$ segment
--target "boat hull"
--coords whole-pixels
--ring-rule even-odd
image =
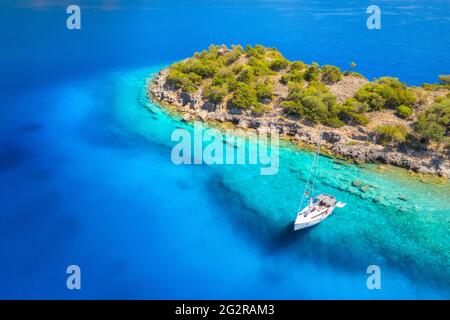
[[[307,223],[308,222],[302,223],[294,223],[294,231],[299,231],[297,230],[305,229],[312,226],[316,225],[325,219],[326,218],[322,218],[322,219],[314,221]]]
[[[324,209],[319,208],[315,207],[308,207],[304,209],[298,214],[294,224],[294,231],[296,231],[310,227],[311,227],[321,222],[330,216],[333,212],[335,208],[333,207],[328,208]]]

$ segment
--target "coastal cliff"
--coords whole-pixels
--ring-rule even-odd
[[[154,101],[180,114],[185,122],[199,120],[214,123],[228,123],[245,130],[278,130],[279,134],[297,143],[317,144],[319,132],[323,132],[324,146],[330,153],[359,162],[390,164],[421,173],[450,177],[450,165],[448,148],[450,107],[449,83],[419,87],[408,87],[394,78],[384,78],[371,82],[355,72],[342,72],[334,66],[321,66],[288,61],[275,49],[259,46],[243,48],[235,45],[230,49],[224,46],[212,46],[208,49],[161,71],[149,82],[149,94]]]

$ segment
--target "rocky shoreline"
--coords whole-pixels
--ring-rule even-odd
[[[407,148],[396,147],[388,147],[377,144],[374,132],[362,126],[346,126],[342,128],[331,128],[321,125],[315,125],[307,121],[289,117],[283,115],[281,109],[276,108],[272,111],[263,115],[256,115],[252,112],[206,102],[202,98],[201,92],[190,94],[176,89],[167,82],[168,69],[164,69],[154,76],[149,83],[148,92],[151,99],[161,105],[168,106],[182,115],[182,119],[187,122],[198,120],[206,122],[223,123],[229,123],[240,129],[249,130],[278,130],[281,136],[289,139],[295,143],[313,145],[317,143],[320,131],[323,131],[324,146],[332,154],[361,163],[365,162],[372,163],[388,164],[404,168],[418,173],[435,175],[450,178],[450,163],[448,155],[430,150],[411,150]],[[357,89],[368,80],[347,76],[342,81]],[[389,118],[389,112],[385,111],[385,115],[374,115],[383,118]],[[339,90],[339,83],[335,87],[335,90]]]

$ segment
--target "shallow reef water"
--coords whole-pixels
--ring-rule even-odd
[[[449,184],[407,175],[406,171],[387,167],[381,171],[374,165],[361,166],[325,157],[321,157],[318,184],[320,191],[332,194],[348,204],[316,227],[293,233],[292,227],[313,154],[284,142],[280,148],[279,172],[274,176],[262,176],[258,165],[174,165],[171,160],[171,134],[177,127],[193,130],[192,126],[167,113],[147,98],[147,80],[164,66],[158,65],[148,68],[106,72],[87,79],[31,89],[13,102],[15,107],[8,109],[8,123],[1,128],[4,137],[15,137],[4,142],[10,151],[2,159],[0,186],[2,211],[0,227],[1,235],[0,296],[10,298],[136,298],[140,299],[163,298],[271,298],[304,299],[361,298],[448,298],[449,236]],[[65,289],[66,266],[79,264],[83,275],[83,290],[76,292]],[[366,268],[374,263],[382,269],[382,290],[368,290]],[[23,117],[23,110],[27,110],[30,100],[41,107]]]
[[[282,252],[300,260],[307,258],[313,261],[323,261],[347,272],[355,272],[371,264],[385,265],[403,274],[409,279],[438,286],[445,291],[449,285],[446,270],[450,262],[449,224],[450,220],[450,187],[447,181],[410,175],[403,169],[388,167],[381,170],[375,165],[357,165],[321,156],[318,178],[319,189],[347,203],[346,207],[335,210],[335,214],[318,226],[304,232],[292,233],[292,225],[313,156],[311,152],[301,150],[287,143],[283,143],[280,150],[280,162],[278,174],[271,176],[260,175],[260,166],[250,165],[204,165],[195,171],[210,171],[213,176],[206,182],[210,199],[226,207],[235,207],[228,219],[233,227],[240,230],[246,237],[256,239],[266,252]],[[172,118],[147,99],[142,91],[140,101],[155,116],[146,127],[144,119],[127,119],[129,130],[136,130],[135,121],[144,121],[141,130],[137,129],[143,136],[148,135],[163,145],[171,146],[175,145],[166,138],[174,128],[182,127],[192,130],[192,126]]]

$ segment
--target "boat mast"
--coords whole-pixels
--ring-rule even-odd
[[[308,175],[308,179],[304,189],[302,198],[298,211],[299,213],[303,208],[303,203],[308,193],[312,200],[314,190],[315,182],[320,155],[320,150],[322,138],[322,131],[320,131],[319,136],[319,138],[315,155],[313,159],[311,167]]]
[[[316,178],[317,170],[319,162],[320,156],[320,150],[322,138],[322,131],[320,131],[319,135],[319,139],[317,147],[317,149],[315,157],[315,164],[313,164],[314,170],[312,182],[311,193],[311,195],[314,191],[315,182]]]

